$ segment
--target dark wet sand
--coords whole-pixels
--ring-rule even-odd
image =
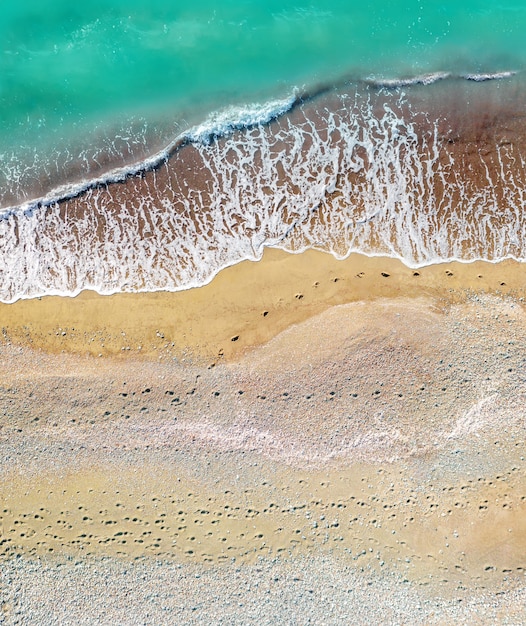
[[[519,77],[482,83],[454,80],[391,91],[347,85],[347,94],[331,91],[302,103],[270,124],[242,129],[204,143],[183,143],[154,167],[135,171],[121,180],[89,184],[79,193],[16,210],[0,219],[0,253],[6,264],[0,271],[0,299],[7,301],[54,292],[68,295],[89,287],[105,293],[188,287],[209,282],[217,270],[247,258],[259,259],[263,246],[277,245],[286,250],[322,249],[343,257],[351,250],[403,258],[415,267],[446,259],[526,259],[523,222],[525,163],[526,116],[523,79]]]

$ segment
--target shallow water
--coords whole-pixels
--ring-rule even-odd
[[[0,63],[0,206],[4,207],[0,245],[0,298],[6,301],[48,293],[75,293],[90,286],[104,293],[122,290],[179,289],[207,282],[220,268],[246,258],[259,258],[263,246],[276,245],[295,251],[314,245],[342,257],[352,251],[396,256],[415,266],[445,259],[526,257],[523,246],[522,75],[526,54],[522,41],[526,7],[510,1],[488,9],[487,3],[404,3],[403,7],[376,2],[353,4],[335,1],[302,5],[290,2],[224,2],[220,6],[201,0],[188,7],[116,2],[77,7],[55,0],[43,9],[39,3],[8,6],[0,30],[3,52]],[[470,154],[484,144],[485,156],[472,158],[459,148],[458,132]],[[312,211],[324,214],[319,224]]]

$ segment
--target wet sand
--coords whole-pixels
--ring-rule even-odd
[[[103,622],[245,623],[261,612],[265,623],[369,623],[380,620],[389,623],[519,623],[524,620],[524,579],[526,568],[526,484],[524,478],[524,434],[526,318],[523,301],[526,269],[515,262],[440,265],[413,271],[392,260],[354,256],[342,263],[316,251],[292,257],[270,249],[260,264],[246,263],[227,269],[206,287],[186,292],[102,297],[88,292],[75,299],[45,298],[1,306],[1,509],[2,610],[5,623],[38,621],[43,610],[64,622],[90,623],[90,615]],[[53,600],[56,588],[64,588],[62,604]]]
[[[64,351],[81,355],[135,357],[153,359],[185,359],[192,363],[210,364],[238,358],[248,349],[261,345],[292,325],[299,323],[335,305],[379,298],[430,297],[438,302],[464,298],[470,292],[493,293],[518,299],[526,295],[525,273],[522,265],[511,260],[496,264],[484,262],[438,264],[414,270],[393,259],[352,254],[346,261],[338,261],[331,255],[311,250],[295,255],[274,249],[266,249],[261,262],[245,261],[222,271],[205,287],[173,293],[165,292],[102,296],[87,290],[74,299],[54,296],[19,301],[9,305],[0,303],[0,321],[4,340],[56,353]]]
[[[17,207],[12,207],[0,218],[0,254],[5,263],[0,269],[0,299],[5,302],[52,293],[71,295],[88,288],[107,293],[186,288],[208,283],[219,269],[246,259],[259,259],[263,248],[273,246],[292,252],[316,248],[344,257],[350,250],[405,259],[411,267],[424,266],[442,260],[526,258],[526,245],[522,219],[526,181],[525,153],[526,119],[523,76],[498,81],[443,80],[431,85],[406,86],[401,90],[349,84],[302,99],[289,111],[266,124],[233,129],[224,135],[179,142],[170,153],[123,173]]]

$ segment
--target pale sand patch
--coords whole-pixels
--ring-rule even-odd
[[[65,350],[80,354],[105,355],[141,355],[150,358],[187,358],[214,363],[221,359],[238,358],[246,349],[264,343],[285,329],[337,304],[381,298],[430,296],[449,299],[466,290],[524,296],[526,287],[526,270],[524,265],[511,261],[495,264],[480,262],[469,264],[452,263],[411,270],[398,261],[386,258],[370,258],[355,254],[341,262],[327,254],[311,250],[298,255],[291,255],[275,249],[267,249],[261,262],[244,262],[220,272],[211,283],[201,288],[175,293],[118,294],[104,297],[87,290],[75,298],[47,297],[0,305],[0,327],[6,340],[55,352]]]
[[[285,331],[266,345],[248,352],[240,361],[211,368],[169,363],[36,354],[15,346],[4,347],[1,371],[5,421],[3,429],[5,440],[50,435],[53,441],[70,440],[94,450],[119,439],[125,449],[143,449],[148,446],[184,447],[192,442],[222,450],[252,450],[282,462],[312,465],[329,462],[389,461],[453,445],[479,435],[492,436],[503,424],[520,434],[525,393],[521,375],[526,337],[526,316],[521,304],[491,296],[472,296],[462,303],[439,307],[434,299],[377,300],[334,307]]]

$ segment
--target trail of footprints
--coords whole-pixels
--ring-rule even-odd
[[[405,580],[424,585],[436,583],[460,590],[474,586],[480,588],[526,574],[526,492],[522,493],[521,469],[515,468],[493,479],[477,478],[458,485],[420,487],[403,480],[397,484],[382,470],[362,477],[340,474],[321,479],[319,475],[297,474],[289,481],[271,485],[267,480],[257,487],[236,491],[229,489],[213,496],[198,490],[188,491],[187,486],[174,477],[165,481],[165,488],[151,493],[138,490],[132,481],[116,490],[105,485],[90,487],[90,475],[74,476],[57,489],[41,482],[31,488],[20,485],[2,496],[0,559],[19,555],[111,555],[127,558],[156,557],[214,563],[229,561],[252,562],[260,556],[288,558],[299,552],[324,551],[336,554],[366,571],[395,570],[405,576]]]
[[[72,342],[84,346],[73,350],[83,352],[86,348],[91,353],[101,356],[106,353],[127,353],[131,351],[140,354],[144,351],[156,354],[160,360],[171,360],[185,355],[185,351],[176,346],[175,338],[158,329],[145,346],[128,337],[124,331],[113,335],[100,330],[83,333],[72,327],[61,327],[54,328],[47,338],[53,345],[63,348]],[[411,276],[411,280],[420,277],[421,281],[426,279],[426,270],[405,270],[401,271],[396,271],[392,274],[386,270],[369,272],[360,271],[354,275],[332,276],[327,280],[331,283],[344,285],[343,290],[337,290],[341,295],[346,294],[352,298],[353,290],[353,280],[358,279],[375,280],[379,279],[386,288],[391,283]],[[264,309],[257,315],[266,318],[284,305],[312,304],[307,285],[303,285],[304,290],[291,294],[286,303],[281,299],[274,305],[273,310]],[[490,272],[490,277],[480,274],[476,275],[477,282],[485,285],[484,289],[500,293],[512,291],[502,277],[496,276]],[[4,339],[9,341],[11,333],[14,341],[21,340],[25,342],[34,343],[27,326],[20,333],[14,328],[9,331],[3,328]],[[243,332],[237,332],[230,336],[230,349],[235,342],[236,347],[244,345]],[[446,269],[443,274],[446,284],[451,284],[450,279],[457,276],[451,269]],[[310,285],[315,290],[322,284],[317,280]],[[220,348],[217,360],[223,357],[224,348]],[[217,361],[212,361],[209,367],[214,367]],[[228,336],[222,340],[228,345]]]
[[[487,285],[488,290],[495,290],[500,292],[502,287],[506,287],[508,285],[502,279],[493,277]],[[354,278],[362,279],[366,278],[371,279],[377,278],[379,274],[373,273],[366,274],[363,270],[354,275]],[[305,293],[301,292],[294,293],[294,300],[301,301],[305,299]],[[379,276],[381,276],[383,281],[391,278],[391,273],[384,271],[380,271]],[[455,276],[455,273],[449,269],[445,269],[444,274],[446,280]],[[341,281],[346,281],[346,278],[342,278],[338,276],[334,276],[329,279],[331,283],[337,283]],[[410,273],[412,278],[417,278],[422,275],[422,271],[411,270]],[[240,335],[237,334],[231,337],[231,342],[236,342],[240,339]],[[316,281],[312,284],[312,288],[317,289],[320,285],[320,281]],[[262,317],[267,317],[269,313],[268,309],[261,312]],[[477,279],[480,280],[486,278],[481,274],[477,274]],[[352,290],[352,284],[347,286]]]

